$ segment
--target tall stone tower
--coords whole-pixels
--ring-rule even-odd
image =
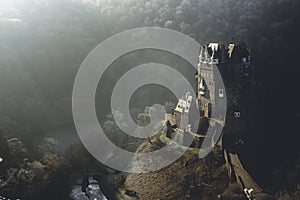
[[[218,62],[213,59],[213,55],[211,56],[209,55],[207,46],[204,46],[200,51],[198,67],[197,80],[197,100],[201,102],[209,102],[213,105],[215,105],[215,91],[214,72],[214,65]]]

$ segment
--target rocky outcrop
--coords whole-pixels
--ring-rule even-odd
[[[229,186],[229,180],[227,170],[223,160],[221,150],[216,147],[205,159],[199,159],[198,153],[193,150],[189,150],[179,159],[169,166],[158,171],[151,172],[146,174],[131,174],[127,176],[124,190],[136,191],[140,200],[157,199],[171,200],[175,199],[182,200],[191,199],[195,200],[198,199],[205,200],[218,199]],[[161,141],[157,140],[151,142],[153,143],[146,142],[139,147],[139,152],[147,152],[155,150],[159,146],[161,146]],[[239,195],[239,200],[243,199],[243,195],[241,191],[238,191]],[[235,196],[233,195],[229,195],[228,199],[238,199],[236,198],[230,198]],[[124,194],[125,200],[127,196]]]

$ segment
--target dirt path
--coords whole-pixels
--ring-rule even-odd
[[[235,172],[238,176],[240,180],[236,180],[239,181],[241,181],[242,185],[244,185],[244,188],[253,189],[255,193],[257,193],[262,192],[262,188],[260,188],[252,178],[250,175],[243,166],[237,154],[235,154],[229,153],[229,155],[233,168]]]

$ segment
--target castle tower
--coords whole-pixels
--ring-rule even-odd
[[[198,98],[196,98],[202,102],[209,101],[213,106],[215,103],[215,92],[214,71],[214,65],[215,63],[210,55],[209,55],[207,46],[205,46],[205,47],[201,49],[200,56],[199,55],[198,74]],[[215,50],[215,46],[214,49],[212,50]]]

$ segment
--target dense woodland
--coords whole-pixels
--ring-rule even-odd
[[[280,190],[288,192],[280,196],[292,195],[299,183],[300,159],[297,149],[297,124],[299,120],[299,101],[295,94],[298,90],[298,70],[299,36],[300,2],[292,0],[274,0],[270,1],[258,0],[245,1],[241,0],[145,0],[82,0],[33,0],[1,2],[0,13],[0,119],[1,136],[7,140],[16,137],[22,140],[28,150],[33,149],[28,138],[35,137],[43,139],[43,133],[49,129],[72,121],[71,100],[73,83],[77,70],[87,54],[99,43],[114,34],[132,28],[147,26],[165,27],[185,33],[203,45],[212,41],[224,43],[246,43],[251,49],[254,65],[257,94],[260,100],[256,107],[257,119],[250,131],[248,138],[248,149],[254,146],[253,150],[247,150],[247,165],[258,182],[277,193]],[[168,54],[154,54],[146,59],[145,54],[133,53],[122,58],[115,66],[127,66],[145,63],[149,60],[156,59],[171,66],[180,63],[175,58],[168,62]],[[97,106],[101,123],[112,126],[106,104]],[[140,93],[134,103],[139,106],[131,112],[138,113],[153,102],[145,98],[143,105],[138,104],[146,93]],[[109,75],[112,79],[105,79],[103,85],[112,85],[113,78],[118,72],[111,70]],[[167,101],[167,96],[174,98],[171,94],[165,95],[166,99],[160,100],[163,90],[159,91],[154,102]],[[98,92],[99,102],[104,94],[109,94],[109,87]],[[43,159],[43,152],[31,159]]]

